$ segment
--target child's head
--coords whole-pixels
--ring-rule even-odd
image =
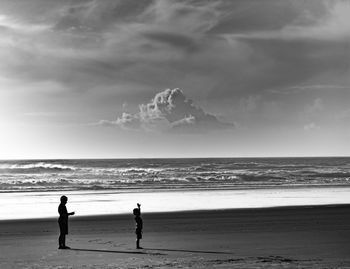
[[[68,200],[68,198],[67,197],[63,195],[64,196],[61,196],[60,200],[62,204],[66,204]]]
[[[133,210],[133,214],[136,216],[139,216],[140,214],[140,210],[138,208],[134,208]]]

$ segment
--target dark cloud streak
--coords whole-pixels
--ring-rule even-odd
[[[196,52],[200,47],[198,43],[192,38],[188,36],[180,34],[163,32],[150,32],[146,33],[142,34],[151,41],[153,41],[165,44],[175,48],[178,48],[186,52]]]

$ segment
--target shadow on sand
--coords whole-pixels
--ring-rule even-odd
[[[194,253],[211,254],[233,254],[235,253],[226,252],[210,251],[193,250],[176,249],[158,249],[148,248],[144,248],[144,250],[149,250],[160,251],[177,252],[181,252]]]
[[[82,249],[76,248],[72,248],[70,249],[74,251],[78,251],[95,252],[111,253],[128,254],[149,254],[144,252],[138,251],[119,251],[105,250],[89,249]]]
[[[211,254],[233,254],[235,253],[228,252],[208,251],[193,250],[175,249],[165,249],[147,248],[142,249],[145,250],[157,251],[174,252],[181,252],[192,253]],[[125,254],[143,254],[165,255],[167,254],[155,253],[149,253],[141,251],[120,251],[108,250],[88,249],[72,248],[71,250],[77,251],[96,252],[110,253]]]

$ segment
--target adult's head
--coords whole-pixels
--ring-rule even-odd
[[[62,195],[60,199],[61,203],[65,204],[66,202],[67,204],[68,198],[67,197],[63,195],[63,197]]]

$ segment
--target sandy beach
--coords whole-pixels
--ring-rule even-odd
[[[57,250],[58,225],[56,219],[16,220],[0,222],[0,268],[166,268],[335,268],[350,268],[350,205],[314,206],[249,209],[221,210],[143,214],[144,224],[144,235],[141,244],[145,249],[135,250],[134,220],[132,215],[91,216],[85,217],[73,216],[70,220],[70,231],[66,241],[72,250]]]

